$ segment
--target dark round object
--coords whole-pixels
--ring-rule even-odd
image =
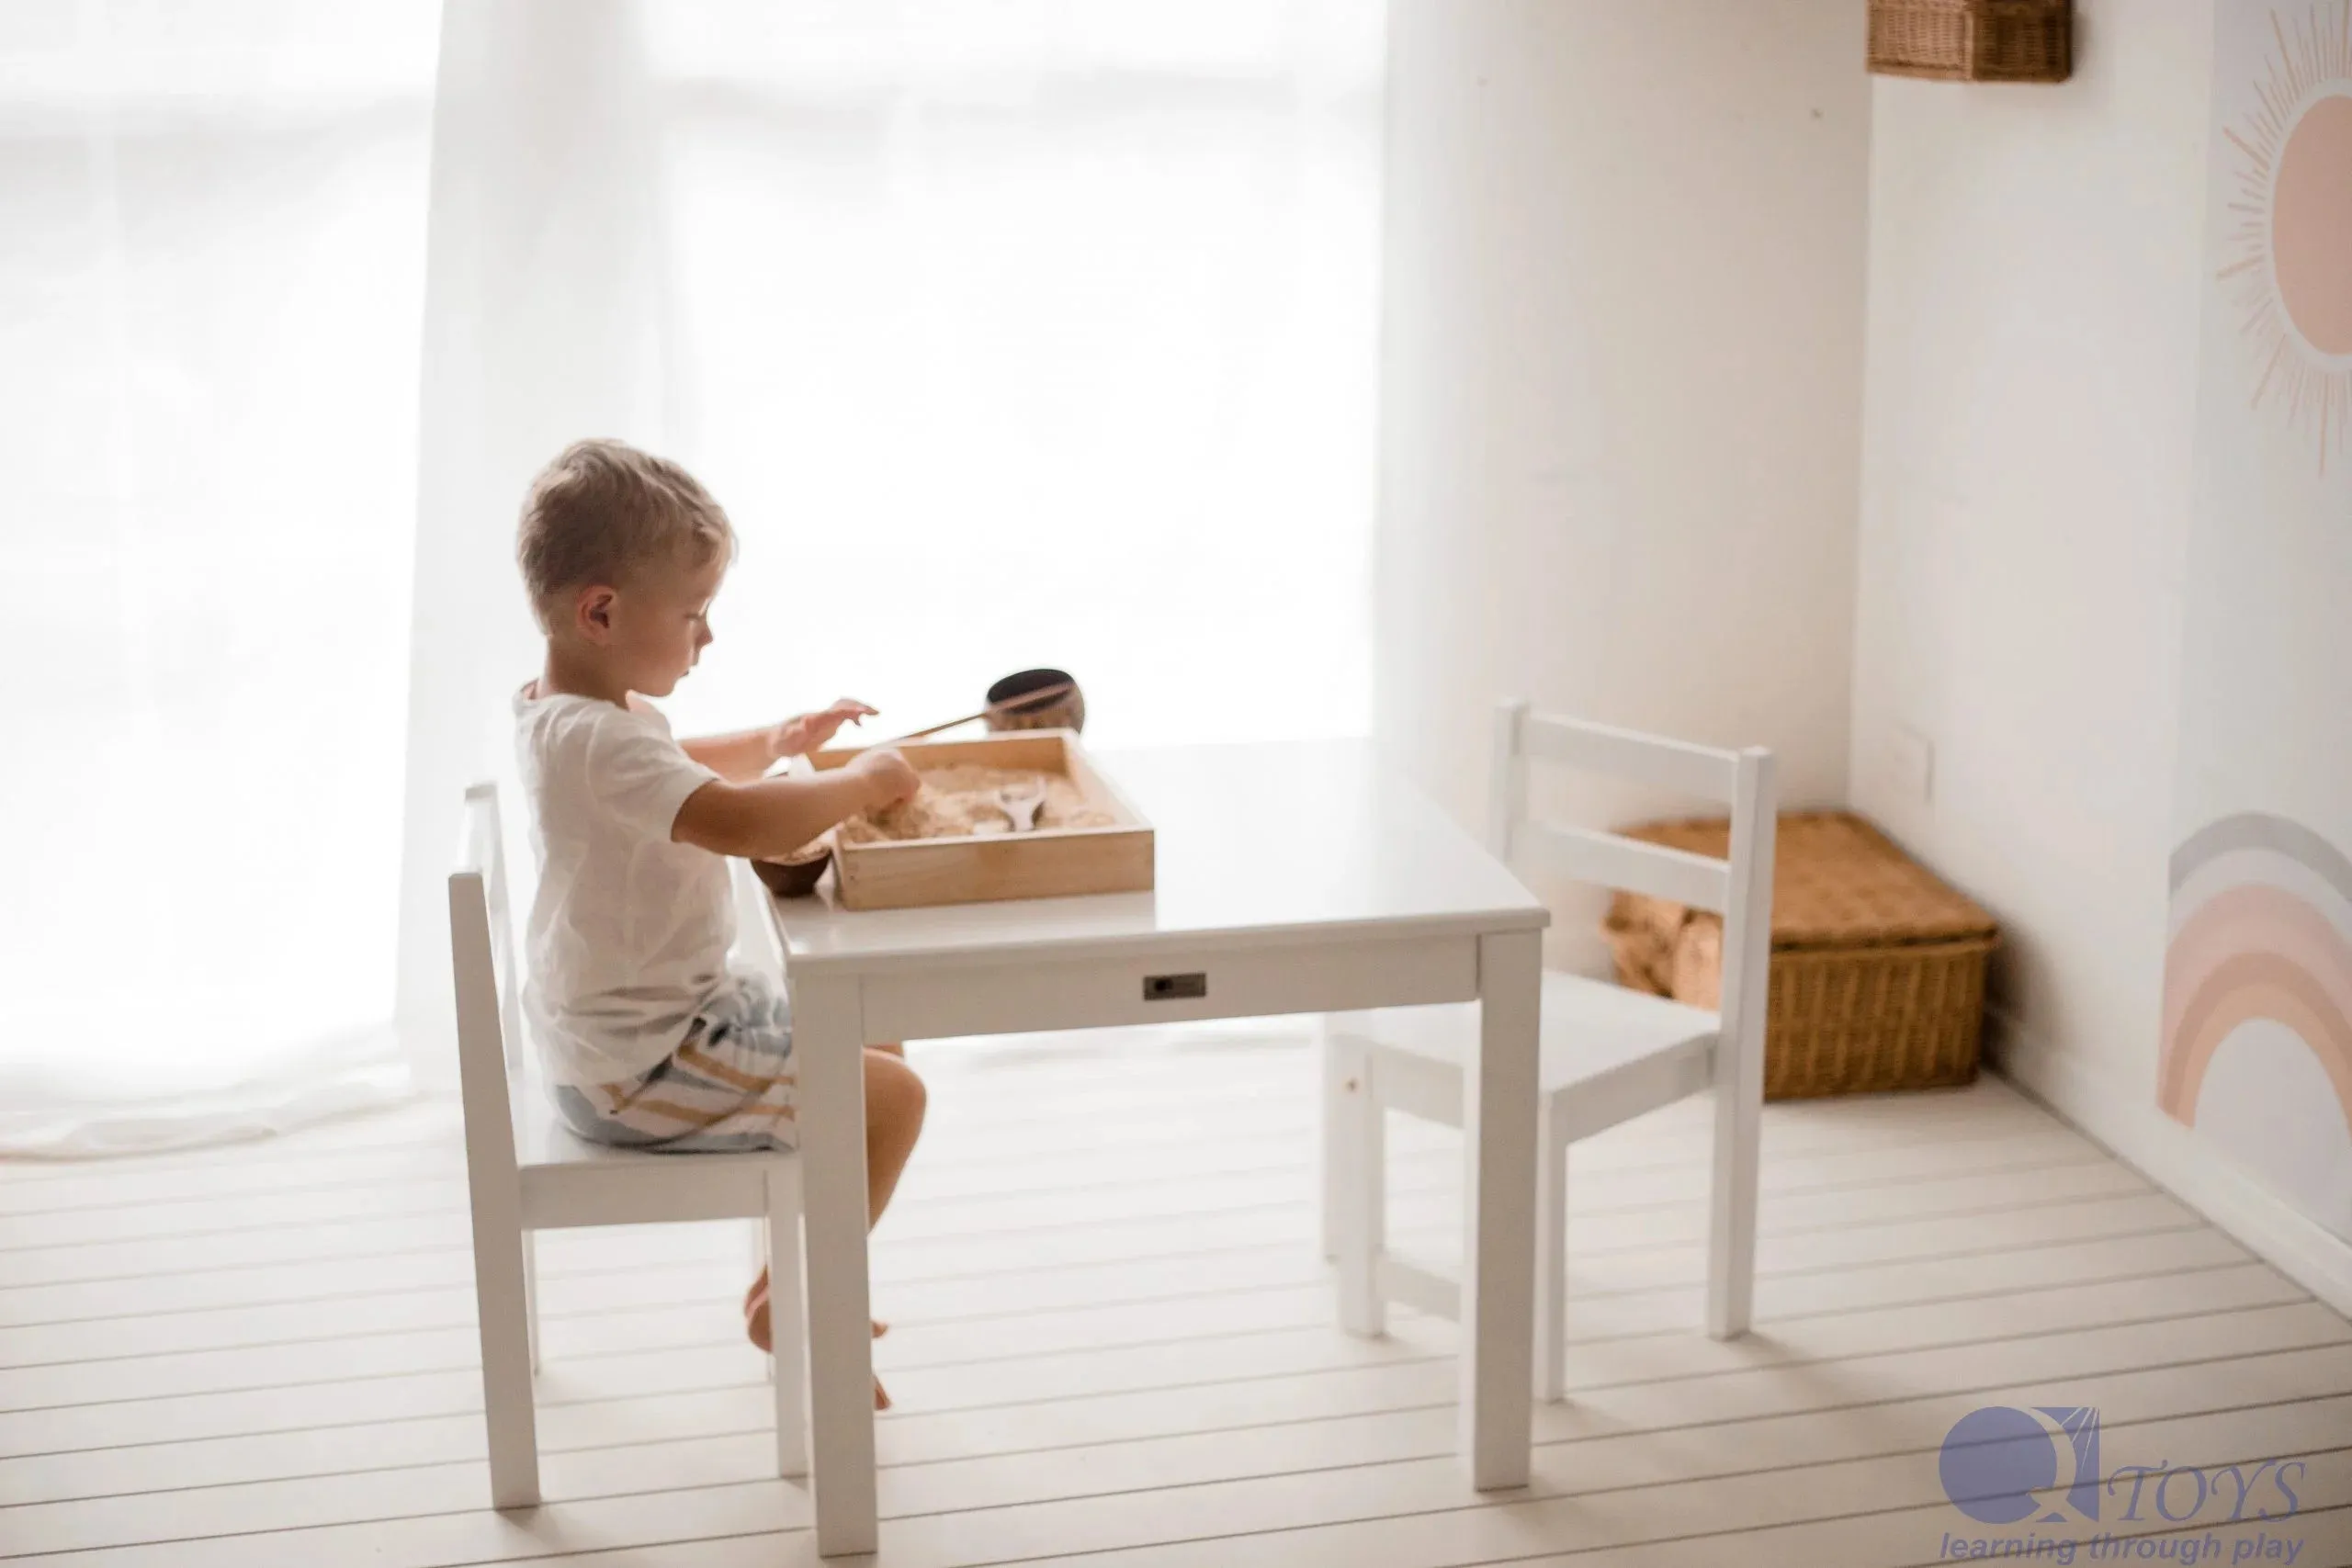
[[[820,843],[783,860],[753,859],[751,863],[754,873],[775,897],[791,898],[808,897],[815,893],[831,860],[831,851],[829,845]]]
[[[991,731],[1052,728],[1083,729],[1085,716],[1083,694],[1069,673],[1054,668],[1023,671],[998,681],[988,689],[986,724]]]
[[[1968,1413],[1951,1427],[1939,1450],[1939,1477],[1950,1500],[1969,1517],[1986,1524],[2009,1525],[2027,1520],[2041,1509],[2036,1495],[2055,1486],[2058,1477],[2056,1445],[2039,1419],[2020,1409],[1988,1405]]]

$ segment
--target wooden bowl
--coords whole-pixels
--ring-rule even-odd
[[[779,860],[753,859],[751,863],[755,874],[775,897],[792,898],[813,896],[833,857],[830,844],[821,840],[789,856]]]
[[[1083,729],[1085,716],[1083,694],[1071,676],[1060,670],[1036,669],[1012,674],[991,684],[986,694],[986,722],[988,729],[998,732],[1046,728]],[[1031,695],[1066,687],[1058,694],[1038,698]]]

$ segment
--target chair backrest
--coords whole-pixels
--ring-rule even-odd
[[[1509,701],[1496,714],[1488,817],[1489,848],[1513,866],[1532,865],[1566,879],[1643,894],[1718,913],[1724,920],[1721,1013],[1728,1021],[1761,1000],[1769,947],[1775,798],[1772,755],[1767,749],[1724,750],[1533,712],[1524,701]],[[1527,811],[1527,784],[1530,761],[1542,761],[1637,782],[1729,807],[1729,857],[1722,861],[1611,833],[1537,821]]]
[[[458,863],[447,880],[461,1093],[469,1157],[479,1155],[511,1168],[515,1160],[509,1077],[522,1067],[523,1043],[519,1008],[520,973],[495,784],[484,781],[467,789]]]

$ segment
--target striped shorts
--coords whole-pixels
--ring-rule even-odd
[[[779,983],[758,974],[746,974],[694,1019],[678,1050],[641,1076],[611,1084],[582,1087],[555,1086],[557,1109],[573,1131],[593,1142],[652,1151],[691,1153],[737,1152],[797,1148],[797,1071],[791,1058],[792,1035],[788,997]]]

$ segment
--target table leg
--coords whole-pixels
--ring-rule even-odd
[[[867,1247],[868,1210],[861,1002],[856,981],[819,981],[795,985],[792,999],[804,1197],[813,1502],[818,1551],[823,1556],[875,1551],[878,1543]]]
[[[1532,1445],[1532,1379],[1541,935],[1527,931],[1484,936],[1479,945],[1480,1046],[1475,1066],[1464,1075],[1463,1126],[1465,1166],[1464,1263],[1460,1307],[1460,1447],[1477,1490],[1520,1487],[1529,1480]]]
[[[1317,1069],[1318,1133],[1317,1149],[1319,1256],[1327,1262],[1338,1261],[1336,1218],[1348,1200],[1337,1148],[1337,1127],[1345,1093],[1331,1015],[1315,1015],[1312,1025]]]

